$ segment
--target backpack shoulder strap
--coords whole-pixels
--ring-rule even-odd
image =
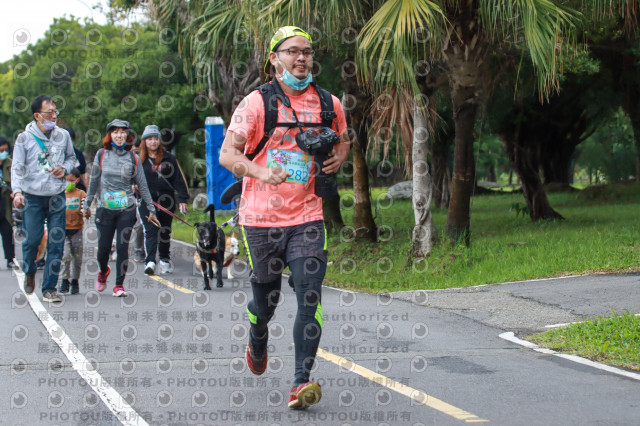
[[[247,158],[252,162],[259,152],[263,149],[270,137],[277,124],[278,104],[277,106],[278,98],[274,86],[269,82],[262,85],[257,89],[261,95],[263,100],[265,117],[264,128],[264,135],[253,152],[246,155]]]
[[[137,156],[131,151],[129,151],[132,156],[132,158],[134,162],[134,173],[136,169],[138,164]],[[103,160],[104,158],[105,152],[104,147],[102,150],[101,148],[100,161],[100,169],[102,169]]]
[[[264,129],[264,135],[271,135],[277,124],[278,108],[278,96],[275,88],[273,84],[269,82],[262,85],[258,88],[263,100],[265,114]],[[281,97],[280,101],[284,101]]]
[[[312,83],[316,90],[319,96],[321,105],[321,117],[323,126],[328,127],[332,127],[333,121],[337,118],[337,114],[335,113],[334,108],[332,96],[330,92],[326,90],[314,83]]]
[[[131,155],[134,162],[134,174],[136,170],[138,165],[138,159],[136,155],[133,151],[129,151]]]

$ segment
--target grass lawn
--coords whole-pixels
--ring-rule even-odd
[[[533,222],[512,207],[525,204],[522,194],[500,193],[473,197],[471,205],[471,247],[439,243],[428,258],[421,262],[414,262],[409,256],[414,218],[410,200],[388,201],[384,199],[386,188],[373,188],[372,197],[375,220],[380,232],[380,242],[374,243],[349,240],[348,232],[329,235],[329,265],[325,282],[332,286],[374,293],[416,289],[438,289],[578,274],[605,272],[626,272],[639,270],[640,260],[640,184],[615,184],[602,189],[549,194],[550,203],[566,220]],[[174,220],[173,237],[191,243],[195,243],[195,230]],[[348,226],[352,224],[352,190],[341,191],[344,223]],[[434,209],[433,216],[441,241],[445,241],[443,231],[446,225],[446,209]],[[185,219],[191,223],[208,220],[208,214],[191,210]],[[216,218],[219,225],[231,217],[231,213]]]
[[[599,318],[561,328],[551,330],[528,338],[541,346],[561,352],[573,354],[596,361],[633,370],[640,371],[640,317],[630,313],[616,315],[610,318]]]
[[[330,259],[333,263],[328,270],[326,282],[334,286],[372,292],[378,292],[419,289],[437,289],[577,274],[604,272],[624,272],[638,269],[640,250],[640,185],[636,184],[611,185],[606,191],[554,193],[549,195],[551,204],[566,220],[533,222],[512,209],[514,204],[525,205],[522,194],[505,194],[473,196],[471,208],[471,248],[461,245],[439,244],[425,261],[417,263],[408,257],[411,244],[410,238],[414,221],[411,202],[407,200],[391,202],[384,200],[385,189],[373,189],[376,224],[383,230],[381,242],[374,244],[347,240],[344,236],[334,235],[330,237]],[[433,210],[434,220],[438,232],[442,233],[446,225],[446,210]],[[347,209],[342,212],[346,224],[351,223],[353,210]],[[349,193],[341,194],[348,199]]]

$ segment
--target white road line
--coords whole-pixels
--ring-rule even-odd
[[[32,309],[51,337],[56,343],[78,373],[91,387],[123,425],[128,426],[148,426],[148,424],[122,397],[101,375],[97,373],[91,363],[79,350],[76,344],[67,336],[65,330],[50,315],[38,297],[35,293],[26,296]],[[20,270],[16,270],[19,288],[24,291],[25,274]]]
[[[640,381],[640,374],[630,372],[606,365],[589,360],[578,356],[559,353],[550,349],[540,347],[534,343],[517,338],[513,332],[500,333],[499,337],[503,339],[534,350],[538,352],[553,355],[579,363],[612,373]]]
[[[549,325],[546,325],[545,328],[558,328],[565,327],[570,325],[582,323],[583,322],[572,322],[568,323],[561,323]]]

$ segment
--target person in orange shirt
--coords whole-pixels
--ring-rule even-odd
[[[313,52],[311,35],[298,27],[288,26],[279,29],[272,38],[264,71],[275,78],[244,98],[235,110],[220,152],[220,164],[243,178],[242,196],[239,205],[239,218],[252,271],[250,280],[253,296],[247,307],[250,324],[249,340],[245,357],[250,371],[257,375],[263,374],[267,366],[268,323],[275,313],[281,290],[282,269],[289,266],[298,304],[293,333],[295,352],[295,370],[288,406],[293,409],[304,409],[319,402],[322,396],[320,383],[309,378],[321,337],[323,321],[321,290],[327,264],[326,232],[323,221],[322,198],[337,193],[335,174],[348,156],[350,144],[344,112],[339,99],[312,83]],[[274,109],[277,114],[276,127],[267,133],[265,124],[272,121]]]
[[[79,293],[79,277],[81,272],[83,245],[83,228],[84,224],[81,206],[82,202],[86,195],[84,191],[75,186],[80,182],[81,174],[77,168],[73,168],[66,178],[68,183],[65,191],[66,201],[66,235],[64,244],[63,265],[63,277],[60,289],[60,293],[68,293],[75,294]],[[70,266],[73,262],[73,268]]]

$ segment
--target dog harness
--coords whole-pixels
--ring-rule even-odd
[[[214,254],[217,253],[217,249],[209,249],[203,248],[200,244],[198,240],[196,243],[196,248],[204,253],[210,254]]]

